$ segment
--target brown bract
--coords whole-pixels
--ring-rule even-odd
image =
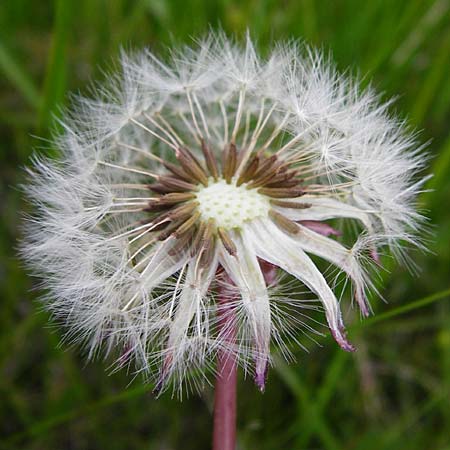
[[[214,252],[215,243],[220,240],[229,255],[235,255],[236,249],[228,229],[218,226],[213,219],[203,220],[198,209],[199,204],[196,193],[201,188],[223,179],[228,184],[238,186],[245,185],[246,189],[254,189],[263,196],[268,197],[271,205],[289,208],[309,208],[309,204],[296,202],[291,200],[305,194],[305,188],[301,186],[302,181],[298,176],[299,171],[284,161],[277,155],[266,156],[263,151],[256,151],[241,168],[243,152],[239,151],[234,143],[227,145],[222,154],[222,160],[219,166],[208,143],[202,140],[201,145],[203,160],[199,160],[187,147],[179,147],[175,153],[177,164],[163,161],[167,174],[158,176],[155,183],[148,184],[148,188],[156,195],[143,210],[152,215],[146,222],[153,224],[152,231],[158,232],[157,239],[161,241],[173,236],[178,240],[170,252],[175,255],[178,250],[189,248],[192,255],[202,254],[201,264],[208,264]],[[278,227],[289,233],[295,234],[300,230],[297,224],[272,208],[268,215]]]

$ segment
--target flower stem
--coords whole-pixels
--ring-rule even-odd
[[[237,375],[237,364],[235,356],[229,349],[223,348],[218,352],[217,369],[217,374],[215,388],[214,413],[213,446],[213,450],[235,450],[236,446],[236,431]],[[219,332],[223,334],[226,342],[230,344],[230,348],[235,342],[236,338],[236,330],[234,313],[230,303],[233,300],[229,290],[221,284],[218,289],[217,301],[218,305]],[[226,283],[232,284],[231,280],[227,276]]]

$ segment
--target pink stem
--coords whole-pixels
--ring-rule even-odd
[[[214,415],[213,444],[213,450],[235,450],[236,446],[236,428],[237,378],[237,367],[236,358],[230,350],[224,348],[218,352],[217,369],[217,374],[215,388]],[[217,300],[218,306],[219,332],[223,334],[225,340],[232,345],[236,342],[236,330],[233,311],[229,304],[232,299],[232,295],[225,285],[218,286],[218,293]],[[223,272],[224,280],[228,285],[232,283],[230,279]]]

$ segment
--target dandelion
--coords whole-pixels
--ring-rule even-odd
[[[316,306],[298,300],[299,289],[317,297],[331,333],[338,345],[348,352],[354,349],[346,336],[336,284],[310,257],[322,259],[347,278],[363,317],[371,313],[366,294],[372,286],[367,269],[387,248],[404,261],[404,244],[420,245],[417,235],[423,221],[413,202],[424,180],[414,180],[426,161],[404,124],[389,115],[388,108],[370,88],[362,91],[350,76],[339,74],[325,55],[296,43],[277,45],[266,59],[258,56],[249,37],[242,47],[220,35],[211,35],[194,46],[173,51],[166,62],[147,50],[132,56],[121,55],[121,73],[111,79],[108,87],[99,87],[96,100],[78,99],[62,123],[64,131],[55,141],[62,155],[58,161],[36,157],[27,192],[38,212],[29,218],[23,255],[44,281],[46,306],[67,328],[67,340],[79,342],[86,347],[89,357],[121,348],[118,367],[135,363],[138,370],[156,377],[158,391],[166,388],[173,379],[181,391],[182,381],[214,370],[215,359],[226,351],[254,376],[257,386],[263,391],[270,359],[271,340],[283,347],[283,336],[294,338],[307,324],[307,308]]]

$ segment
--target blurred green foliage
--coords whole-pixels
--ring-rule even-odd
[[[117,58],[121,47],[134,49],[145,45],[161,53],[168,43],[184,43],[213,27],[242,35],[248,27],[263,52],[274,39],[300,38],[331,51],[339,68],[357,70],[388,96],[399,95],[395,109],[421,131],[420,140],[429,142],[432,159],[430,171],[435,173],[420,200],[434,227],[430,245],[431,253],[412,255],[422,271],[417,278],[397,266],[384,275],[383,294],[390,303],[374,302],[378,316],[361,325],[356,317],[350,334],[360,350],[352,356],[340,351],[330,338],[321,341],[323,347],[311,344],[309,354],[297,350],[297,363],[287,366],[279,360],[270,374],[267,392],[262,396],[249,380],[239,383],[239,449],[268,449],[450,450],[450,309],[449,300],[450,270],[450,139],[448,127],[450,115],[450,0],[282,0],[76,0],[2,0],[0,7],[0,258],[1,301],[0,308],[0,448],[21,449],[209,449],[211,426],[212,389],[179,402],[166,395],[156,401],[150,393],[151,387],[122,373],[107,374],[108,363],[98,362],[86,365],[76,350],[59,348],[59,332],[47,324],[48,317],[36,301],[35,281],[27,276],[15,256],[15,245],[20,236],[20,212],[28,208],[17,187],[24,178],[23,168],[31,154],[47,144],[34,136],[48,137],[60,107],[67,104],[69,91],[87,92],[89,80],[105,78],[104,70]]]

